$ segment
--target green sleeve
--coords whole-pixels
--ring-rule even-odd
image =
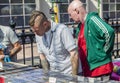
[[[111,49],[108,48],[113,47],[114,43],[114,38],[115,36],[114,29],[108,24],[100,18],[93,16],[91,19],[90,26],[92,27],[89,29],[93,29],[89,31],[94,31],[92,33],[96,35],[96,37],[98,37],[100,39],[104,39],[105,41],[105,45],[104,49],[107,51]]]

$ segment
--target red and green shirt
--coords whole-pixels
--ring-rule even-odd
[[[78,47],[81,61],[82,65],[83,72],[84,76],[89,77],[99,76],[105,74],[111,73],[113,68],[112,62],[110,62],[101,66],[98,67],[91,70],[90,71],[90,67],[88,63],[87,57],[87,53],[86,42],[84,34],[84,24],[81,24],[80,33],[79,31],[78,40]]]

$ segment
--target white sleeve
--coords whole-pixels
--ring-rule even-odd
[[[70,51],[76,48],[77,48],[75,41],[75,39],[74,39],[72,34],[69,28],[65,27],[62,31],[61,36],[62,34],[62,41],[65,47],[68,51]]]
[[[8,35],[9,40],[12,44],[16,43],[18,40],[19,42],[19,40],[15,32],[9,27],[8,28],[8,32],[7,37]]]

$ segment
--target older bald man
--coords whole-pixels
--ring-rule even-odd
[[[113,66],[111,56],[112,56],[111,53],[113,49],[114,44],[114,40],[115,34],[113,28],[101,19],[98,15],[99,14],[94,12],[88,13],[87,12],[84,7],[82,2],[78,0],[75,0],[71,2],[68,7],[68,13],[73,20],[78,23],[81,23],[80,30],[78,37],[78,45],[80,58],[82,63],[83,75],[89,77],[99,77],[104,80],[105,78],[105,81],[107,76],[108,81],[110,76],[110,75],[113,69]]]

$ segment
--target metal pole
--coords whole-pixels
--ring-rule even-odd
[[[22,30],[22,34],[21,35],[23,47],[23,55],[24,65],[25,63],[25,33],[23,28]]]
[[[33,35],[28,36],[30,37],[31,43],[31,54],[32,62],[32,66],[34,66],[34,62],[33,51]]]
[[[100,0],[98,0],[98,13],[100,16]]]

